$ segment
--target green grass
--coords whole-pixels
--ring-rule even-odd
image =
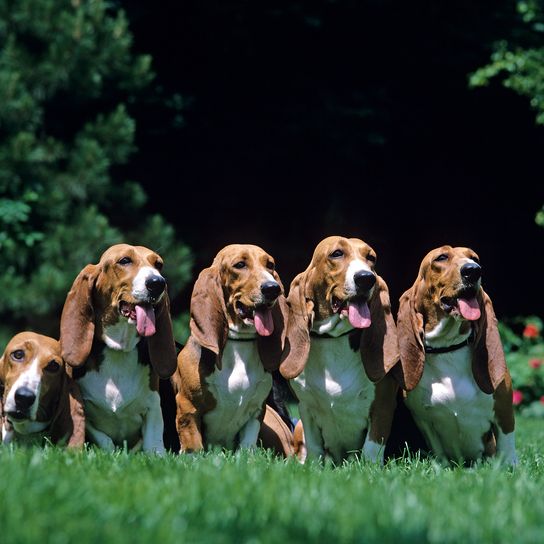
[[[76,453],[55,449],[0,448],[0,543],[11,543],[180,543],[269,543],[306,542],[341,543],[347,542],[488,543],[536,543],[544,539],[544,421],[519,419],[517,436],[520,465],[512,472],[490,463],[470,469],[462,468],[444,469],[431,461],[414,458],[391,462],[383,469],[352,461],[337,468],[272,459],[266,452],[230,454],[216,452],[199,455],[156,458],[141,454],[107,453],[93,449]]]

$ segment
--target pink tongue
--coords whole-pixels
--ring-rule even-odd
[[[258,334],[262,336],[268,336],[272,334],[274,330],[274,325],[271,310],[265,307],[255,309],[254,324]]]
[[[460,312],[463,317],[468,320],[476,320],[480,318],[481,313],[477,299],[475,298],[468,299],[458,298],[458,304]]]
[[[356,328],[368,328],[371,324],[371,319],[370,312],[367,302],[353,302],[348,303],[348,318],[352,326]]]
[[[155,324],[155,313],[153,307],[150,305],[141,306],[143,305],[135,305],[136,315],[136,326],[138,334],[145,337],[153,335],[156,331]]]

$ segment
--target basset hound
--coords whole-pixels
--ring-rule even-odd
[[[63,358],[70,367],[81,389],[85,404],[87,439],[103,449],[112,450],[116,447],[126,447],[134,451],[164,453],[163,421],[158,390],[160,378],[169,378],[176,369],[176,350],[173,336],[166,282],[161,273],[163,261],[158,254],[145,247],[117,244],[106,250],[97,264],[89,264],[77,276],[67,296],[61,316],[61,344]]]
[[[292,455],[292,433],[274,410],[264,404],[273,387],[272,372],[278,369],[285,336],[286,306],[282,284],[275,268],[274,259],[260,247],[248,244],[233,244],[225,247],[216,255],[211,266],[201,271],[194,285],[190,306],[190,336],[179,354],[177,371],[172,379],[176,393],[177,412],[176,421],[182,452],[192,452],[212,447],[222,447],[228,449],[253,448],[257,445],[260,433],[263,446],[268,447],[271,428],[283,455]],[[266,430],[262,424],[264,417]]]
[[[280,372],[289,382],[299,402],[299,410],[303,428],[296,429],[297,451],[305,451],[308,457],[319,458],[327,456],[337,463],[352,453],[362,452],[364,458],[373,462],[383,463],[384,447],[389,434],[396,403],[397,384],[388,372],[399,360],[396,327],[391,312],[388,289],[385,281],[375,272],[376,252],[361,239],[332,236],[323,240],[317,245],[308,268],[293,279],[288,297],[289,313],[287,337]],[[304,445],[300,444],[300,436],[304,436]]]
[[[16,334],[8,343],[0,361],[0,383],[3,388],[2,403],[2,443],[7,444],[12,443],[41,445],[48,441],[54,444],[72,447],[83,446],[85,438],[85,427],[83,401],[77,385],[66,373],[59,342],[53,338],[32,332],[27,331]]]
[[[423,258],[415,284],[401,296],[397,321],[401,362],[394,370],[405,392],[405,403],[422,433],[431,452],[443,462],[472,462],[498,453],[505,464],[514,465],[517,461],[515,442],[511,379],[507,367],[491,300],[481,286],[482,271],[478,256],[472,249],[446,245],[432,250]]]

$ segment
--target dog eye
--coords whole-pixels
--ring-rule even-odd
[[[55,373],[53,372],[57,372],[60,368],[60,365],[55,360],[51,360],[44,369],[45,371]]]
[[[366,258],[367,258],[367,260],[373,263],[376,263],[376,256],[375,256],[372,254],[368,254]]]
[[[161,271],[163,267],[163,263],[159,261],[158,260],[155,264],[155,268],[159,271]]]
[[[475,262],[475,263],[480,264],[480,260],[477,257],[473,256],[469,258]]]
[[[125,256],[117,261],[119,264],[124,265],[122,266],[127,265],[132,263],[132,259],[129,257]]]
[[[15,362],[20,362],[24,360],[24,356],[25,354],[24,350],[20,349],[19,349],[12,352],[11,355],[12,360],[17,361]]]
[[[440,261],[444,261],[449,259],[447,258],[449,258],[447,254],[442,254],[440,255],[434,259],[435,262]]]
[[[335,250],[328,256],[331,258],[339,258],[343,256],[344,254],[344,252],[342,250],[338,249],[336,250]]]
[[[275,266],[273,262],[271,261],[269,261],[266,266],[267,266],[268,269],[273,270],[274,270]]]
[[[246,267],[246,263],[243,261],[239,261],[232,266],[237,269],[242,269]]]

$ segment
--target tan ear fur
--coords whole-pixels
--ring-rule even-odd
[[[151,363],[153,368],[160,378],[168,378],[173,374],[177,367],[177,357],[170,311],[170,304],[168,294],[166,291],[165,294],[159,305],[155,307],[156,330],[155,334],[147,338],[147,342]]]
[[[267,371],[274,371],[278,369],[281,361],[282,354],[284,347],[287,329],[288,315],[289,311],[285,297],[280,295],[271,311],[274,324],[274,332],[269,336],[262,336],[258,335],[257,340],[258,351],[264,367]]]
[[[423,373],[425,355],[423,342],[424,326],[423,317],[416,307],[418,285],[421,280],[418,278],[412,287],[401,296],[397,318],[397,329],[400,358],[400,364],[396,365],[393,370],[393,374],[401,386],[408,391],[412,390],[419,382]]]
[[[3,399],[4,395],[5,377],[4,356],[3,354],[0,358],[0,426],[1,428],[2,420],[2,416],[4,412],[3,409]]]
[[[374,382],[380,381],[399,360],[399,350],[396,326],[392,315],[388,288],[385,282],[381,277],[377,275],[377,284],[369,304],[371,316],[371,326],[362,330],[360,345],[360,353],[365,370],[369,379]]]
[[[285,343],[282,359],[279,369],[283,377],[287,379],[292,379],[299,375],[304,369],[309,354],[310,346],[310,340],[311,314],[313,310],[313,302],[306,297],[306,290],[309,276],[312,272],[308,270],[295,277],[291,284],[287,302],[289,308],[287,328]]]
[[[88,358],[92,345],[95,328],[92,295],[95,283],[99,273],[99,265],[89,264],[80,272],[74,281],[70,290],[67,295],[62,312],[60,326],[60,340],[62,356],[65,362],[71,366],[76,367],[83,365]]]
[[[60,392],[59,402],[50,427],[50,432],[51,440],[54,444],[66,441],[67,447],[82,447],[85,441],[85,420],[84,405],[78,384],[66,374],[64,374]]]
[[[481,317],[474,325],[475,338],[473,348],[473,353],[472,368],[475,381],[483,392],[489,394],[493,393],[504,379],[507,371],[506,363],[502,344],[497,325],[497,320],[490,297],[486,294],[484,290],[480,289],[478,296],[481,312]]]
[[[191,317],[190,322],[191,334],[201,346],[213,352],[216,356],[216,366],[221,370],[221,357],[227,338],[228,329],[227,312],[220,280],[218,267],[212,266],[201,271],[195,283],[191,299],[190,310]]]

